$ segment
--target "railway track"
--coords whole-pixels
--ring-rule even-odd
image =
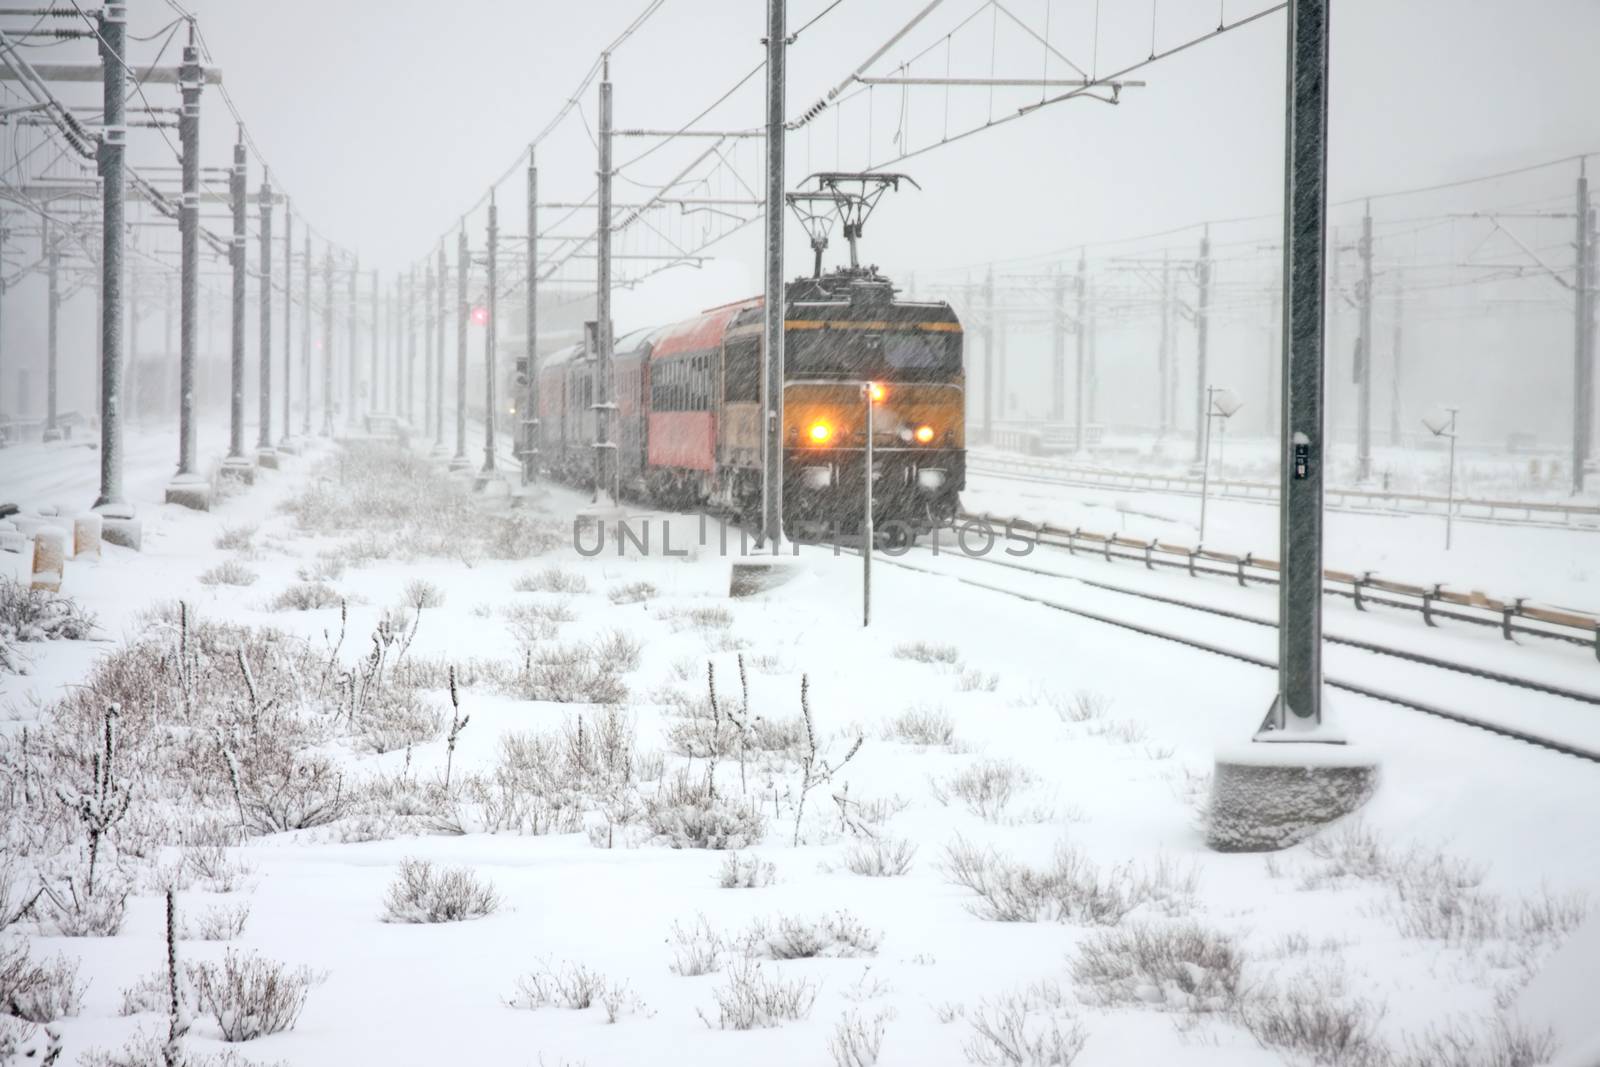
[[[1010,560],[919,550],[918,561],[875,555],[877,563],[949,579],[1054,610],[1274,671],[1277,660],[1238,646],[1196,637],[1193,628],[1183,629],[1071,603],[1041,592],[1019,589],[977,577],[973,572],[984,567],[1010,570],[1095,589],[1118,598],[1162,604],[1178,613],[1205,618],[1214,630],[1218,618],[1252,629],[1277,629],[1274,621],[1229,609],[1084,578]],[[1548,736],[1521,726],[1444,705],[1438,701],[1359,680],[1346,668],[1326,671],[1325,680],[1330,687],[1497,734],[1504,737],[1591,762],[1600,763],[1600,748]],[[1503,690],[1534,692],[1574,705],[1590,708],[1600,717],[1600,693],[1589,692],[1443,658],[1348,637],[1325,636],[1327,643],[1351,650],[1359,657],[1394,658],[1445,676],[1471,678]],[[945,561],[945,566],[928,565],[931,559]]]

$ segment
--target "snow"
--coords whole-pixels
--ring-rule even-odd
[[[817,1064],[840,1017],[888,1013],[881,1065],[961,1064],[979,1004],[1038,982],[1057,982],[1088,1037],[1077,1067],[1154,1063],[1263,1067],[1283,1061],[1228,1017],[1102,1006],[1071,975],[1090,926],[985,921],[967,909],[976,897],[941,873],[945,847],[960,838],[1037,867],[1064,841],[1103,869],[1164,863],[1197,873],[1195,895],[1176,912],[1238,938],[1250,983],[1334,973],[1349,991],[1389,1007],[1379,1027],[1391,1042],[1454,1018],[1493,1014],[1496,988],[1524,982],[1510,951],[1401,935],[1392,895],[1376,880],[1310,878],[1321,863],[1303,844],[1275,858],[1210,853],[1197,814],[1216,755],[1248,741],[1271,700],[1271,675],[1257,667],[1104,625],[952,579],[957,573],[1271,656],[1272,631],[1044,576],[916,551],[905,560],[940,573],[874,567],[872,627],[860,627],[860,559],[809,548],[783,563],[792,579],[748,597],[728,598],[732,563],[698,519],[632,510],[633,520],[668,523],[686,558],[608,549],[589,559],[567,544],[534,560],[378,559],[329,580],[350,603],[342,659],[353,664],[384,612],[416,578],[442,588],[445,603],[423,612],[411,656],[514,661],[522,649],[502,613],[515,604],[566,602],[577,618],[560,626],[562,644],[623,630],[642,642],[640,666],[625,674],[641,749],[658,749],[675,719],[667,691],[702,697],[707,660],[715,664],[720,695],[737,692],[737,652],[750,664],[751,708],[774,720],[798,714],[802,673],[827,759],[865,737],[859,756],[809,798],[802,845],[791,847],[791,807],[752,853],[777,865],[775,885],[740,891],[718,887],[721,853],[653,846],[596,848],[586,835],[419,835],[350,842],[327,830],[257,837],[231,852],[254,870],[237,894],[180,891],[180,912],[244,901],[251,916],[234,946],[321,973],[296,1028],[244,1044],[245,1057],[315,1067],[358,1063]],[[181,597],[202,617],[284,629],[322,647],[340,633],[339,609],[273,613],[267,603],[341,538],[301,531],[278,507],[307,484],[333,445],[319,442],[198,514],[159,503],[171,436],[129,434],[129,494],[146,526],[142,553],[107,545],[100,561],[67,560],[63,590],[100,616],[103,641],[24,645],[28,674],[0,676],[0,730],[13,737],[122,641],[138,635],[143,610]],[[1485,869],[1482,892],[1517,897],[1600,888],[1600,836],[1593,833],[1596,766],[1355,695],[1337,700],[1343,731],[1384,766],[1378,792],[1355,818],[1393,851],[1438,850]],[[671,930],[705,915],[713,929],[733,936],[760,918],[817,917],[845,908],[884,938],[876,957],[762,962],[765,974],[817,983],[817,1001],[806,1019],[742,1033],[708,1028],[726,972],[687,979],[671,973]],[[138,1026],[165,1028],[160,1016],[120,1017],[121,992],[164,960],[163,900],[146,887],[136,892],[117,936],[68,940],[25,922],[36,956],[69,955],[91,982],[80,1013],[58,1021],[70,1062],[90,1046],[118,1048]],[[1328,629],[1346,627],[1600,691],[1593,657],[1551,642],[1509,647],[1495,634],[1429,631],[1412,615],[1350,614],[1331,604]],[[469,867],[501,894],[501,909],[481,920],[435,925],[383,923],[383,895],[404,858]],[[491,769],[508,733],[557,731],[589,707],[538,702],[467,684],[454,774]],[[91,449],[32,446],[0,452],[0,498],[83,507],[92,499],[98,457]],[[906,801],[885,832],[918,848],[909,875],[874,879],[849,873],[834,794],[848,782],[850,798]],[[509,1008],[519,977],[573,961],[626,985],[646,1008],[608,1025],[605,1011]],[[1427,675],[1433,699],[1595,740],[1594,719],[1541,694],[1518,692],[1513,707],[1487,683]],[[1028,564],[1271,614],[1271,592],[1039,553]],[[1595,953],[1593,909],[1587,928],[1554,957],[1556,937],[1528,942],[1533,961],[1555,960],[1522,1001],[1545,1006],[1569,1053],[1593,1039],[1593,1022],[1570,1005],[1578,937]],[[935,798],[930,787],[983,760],[1013,761],[1032,776],[997,823]],[[408,752],[337,752],[351,774],[444,772],[443,735]],[[252,586],[202,585],[198,575],[237,554],[215,546],[221,532],[255,526]],[[885,740],[885,725],[913,707],[943,710],[955,728],[954,747]],[[1329,669],[1398,688],[1418,685],[1415,666],[1330,646]],[[548,486],[523,505],[569,532],[588,495]],[[555,564],[587,579],[582,594],[517,593],[516,577]],[[1552,590],[1586,557],[1552,541],[1541,562]],[[915,641],[955,646],[958,666],[897,658],[896,646]],[[606,589],[646,581],[659,591],[645,603],[611,604]],[[685,625],[685,611],[713,606],[732,614],[727,630]],[[1404,535],[1384,541],[1399,578],[1402,561],[1429,558]],[[1075,693],[1100,694],[1104,714],[1078,722],[1068,713]],[[220,1050],[215,1021],[199,1018],[189,1048]],[[223,944],[184,940],[184,959],[221,959]],[[1162,924],[1175,916],[1146,903],[1124,921]],[[26,579],[27,556],[1,555],[5,575]],[[718,785],[734,791],[738,774],[724,761]],[[1305,952],[1280,947],[1297,933],[1310,939]],[[425,694],[449,718],[447,694]]]

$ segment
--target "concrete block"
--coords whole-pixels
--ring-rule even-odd
[[[247,486],[254,485],[256,471],[254,466],[249,459],[242,457],[231,457],[224,459],[220,469],[222,477],[228,478]]]
[[[97,559],[102,555],[103,517],[92,513],[78,516],[74,519],[73,532],[74,558],[92,557]]]
[[[34,551],[31,587],[36,590],[59,591],[63,579],[66,550],[66,539],[64,534],[56,528],[47,527],[39,529],[34,537]]]
[[[102,514],[102,536],[104,542],[139,551],[142,544],[142,523],[135,517],[114,517],[109,514]]]
[[[175,479],[166,488],[164,498],[166,503],[173,504],[199,511],[209,511],[211,499],[211,487],[207,481],[194,477]]]
[[[276,470],[281,466],[276,450],[269,448],[257,450],[255,459],[258,466],[263,469]]]
[[[27,539],[17,528],[15,523],[8,519],[0,519],[0,551],[16,553],[21,553],[27,545]]]
[[[1379,767],[1373,755],[1354,745],[1274,741],[1249,744],[1217,754],[1207,826],[1207,844],[1220,852],[1253,852],[1282,850],[1304,840],[1321,827],[1357,810],[1375,793]]]
[[[793,560],[774,559],[736,562],[732,564],[730,577],[729,596],[736,598],[759,595],[792,581],[801,570]]]

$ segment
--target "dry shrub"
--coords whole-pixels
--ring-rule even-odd
[[[757,920],[736,940],[740,950],[747,959],[787,960],[817,958],[854,958],[875,956],[882,939],[882,934],[871,930],[849,911],[841,910],[812,920],[780,915],[774,920]]]
[[[948,747],[955,743],[955,728],[945,709],[920,706],[909,708],[884,726],[881,735],[884,741],[897,741],[907,744],[934,747]]]
[[[892,650],[892,654],[895,658],[930,664],[954,665],[960,661],[959,651],[956,646],[949,644],[917,641],[897,644]]]
[[[993,692],[999,687],[999,675],[992,673],[986,673],[980,670],[968,669],[960,672],[957,677],[955,689],[960,692]]]
[[[1534,1067],[1553,1062],[1559,1047],[1552,1032],[1533,1030],[1522,1023],[1502,1016],[1486,1023],[1480,1020],[1456,1020],[1444,1026],[1434,1026],[1420,1036],[1406,1035],[1404,1051],[1393,1056],[1393,1067]]]
[[[847,1011],[836,1025],[828,1047],[836,1067],[874,1067],[880,1056],[887,1023],[892,1017],[892,1011],[880,1012],[869,1022],[853,1011]]]
[[[307,999],[310,987],[320,979],[307,968],[296,968],[253,954],[246,956],[228,949],[221,963],[203,962],[189,965],[188,974],[199,1010],[215,1018],[226,1041],[239,1042],[293,1029]]]
[[[627,688],[618,675],[616,665],[601,659],[594,645],[573,644],[564,646],[545,646],[530,650],[522,681],[527,699],[561,703],[619,704],[627,700]]]
[[[776,1027],[787,1021],[797,1021],[808,1016],[816,998],[816,987],[804,978],[786,979],[769,975],[758,962],[743,959],[729,967],[727,984],[713,992],[717,1007],[715,1022],[702,1010],[698,1014],[710,1029],[747,1030]]]
[[[498,909],[499,896],[492,886],[480,880],[470,868],[435,869],[430,861],[408,858],[403,860],[385,898],[384,921],[400,923],[437,923],[463,921],[485,917]]]
[[[1111,703],[1110,699],[1101,694],[1086,690],[1080,690],[1074,694],[1069,701],[1055,702],[1058,717],[1067,722],[1082,723],[1104,718],[1109,710]]]
[[[52,1028],[41,1026],[6,1013],[0,1013],[0,1063],[44,1067],[56,1064],[63,1051],[60,1034]]]
[[[242,935],[250,913],[249,904],[230,905],[224,904],[208,908],[196,915],[186,914],[182,920],[179,936],[188,940],[229,941]]]
[[[695,924],[686,929],[675,922],[672,927],[673,961],[669,966],[673,974],[685,977],[694,977],[719,971],[722,967],[722,958],[727,946],[721,936],[712,927],[704,914],[699,914]]]
[[[685,608],[675,608],[662,613],[661,617],[670,621],[675,629],[703,631],[726,630],[733,625],[733,613],[727,608],[719,604]]]
[[[596,662],[614,672],[632,671],[638,669],[641,660],[642,644],[630,634],[620,630],[615,629],[607,631],[593,642],[591,646]]]
[[[1363,999],[1342,997],[1324,979],[1308,972],[1282,988],[1257,989],[1239,1006],[1238,1019],[1261,1046],[1324,1067],[1388,1067],[1389,1053],[1378,1032],[1384,1009]]]
[[[1053,987],[1038,986],[1024,994],[1012,994],[983,1003],[966,1015],[973,1034],[962,1047],[968,1062],[979,1067],[1069,1067],[1087,1042],[1087,1034],[1083,1027],[1068,1011],[1059,991]]]
[[[245,525],[224,527],[214,540],[215,547],[222,550],[247,552],[253,549],[253,540],[258,528],[254,526]]]
[[[567,962],[557,969],[542,961],[540,968],[519,979],[516,992],[506,1000],[508,1006],[530,1010],[548,1007],[570,1010],[585,1010],[598,1005],[606,1010],[608,1022],[615,1023],[624,1015],[647,1013],[648,1009],[623,983],[612,983],[599,973],[583,965]]]
[[[526,572],[513,581],[513,589],[519,592],[529,592],[571,594],[580,594],[588,592],[588,583],[580,574],[554,566],[550,566],[539,572]]]
[[[87,984],[77,980],[78,964],[62,956],[47,963],[30,958],[28,942],[20,939],[0,940],[0,1014],[8,1014],[32,1023],[46,1023],[78,1013]],[[0,1057],[0,1063],[9,1062]]]
[[[201,583],[207,585],[224,585],[238,587],[244,587],[254,584],[258,577],[256,573],[237,561],[227,560],[203,572],[198,578]]]
[[[343,775],[328,757],[312,754],[299,757],[287,755],[265,762],[245,762],[241,776],[240,803],[246,823],[253,832],[265,834],[315,828],[338,820],[350,812],[351,798],[345,791]]]
[[[36,590],[21,582],[8,577],[0,580],[0,646],[24,642],[36,642],[52,640],[82,640],[92,637],[96,624],[95,616],[83,609],[71,597],[44,590]]]
[[[559,633],[560,625],[577,620],[578,615],[566,598],[549,602],[517,603],[506,606],[502,613],[510,625],[512,632],[523,645],[531,646],[555,638]]]
[[[423,701],[414,690],[388,687],[376,694],[363,710],[357,721],[358,737],[369,750],[379,754],[411,748],[429,742],[439,735],[442,725],[442,714],[438,709]]]
[[[1182,914],[1191,908],[1199,877],[1192,869],[1181,872],[1163,860],[1152,866],[1119,865],[1103,871],[1070,845],[1058,845],[1048,867],[1033,868],[1004,857],[991,848],[980,849],[959,838],[947,850],[942,870],[948,880],[971,890],[980,898],[967,906],[972,913],[986,920],[1008,922],[1054,921],[1114,927],[1131,911],[1146,904],[1169,915]]]
[[[765,832],[765,818],[753,801],[740,798],[728,798],[715,794],[706,782],[692,780],[686,769],[663,781],[654,792],[644,798],[644,820],[657,841],[675,848],[694,848],[714,850],[736,850],[760,844]]]
[[[1097,931],[1082,944],[1072,969],[1079,988],[1088,990],[1105,1005],[1129,1004],[1192,1012],[1216,1012],[1231,1009],[1240,994],[1243,959],[1232,937],[1192,922],[1158,926],[1139,923],[1126,928]]]
[[[615,605],[643,603],[655,598],[658,594],[658,590],[652,583],[645,581],[637,581],[613,587],[607,591],[608,599]]]
[[[853,843],[845,852],[845,862],[848,869],[854,874],[871,877],[893,877],[906,875],[911,868],[917,849],[908,839],[876,837]]]
[[[408,583],[403,591],[402,600],[405,605],[416,611],[440,607],[445,603],[445,594],[437,585],[425,579],[417,578]]]
[[[342,601],[340,594],[328,584],[319,581],[295,583],[284,589],[268,603],[268,610],[280,612],[320,610],[338,607]]]
[[[986,821],[1000,822],[1015,795],[1036,782],[1035,776],[1014,761],[1001,759],[983,759],[953,775],[942,783],[933,784],[934,797],[942,804],[948,806],[953,799],[960,800],[968,810]]]
[[[718,883],[721,888],[732,889],[762,888],[773,884],[777,878],[775,864],[754,855],[747,856],[737,852],[731,852],[725,856],[718,875]]]

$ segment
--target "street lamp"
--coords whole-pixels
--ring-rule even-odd
[[[1199,540],[1204,543],[1209,482],[1209,456],[1211,437],[1212,420],[1219,418],[1223,420],[1223,428],[1221,432],[1225,434],[1226,421],[1242,408],[1243,404],[1228,388],[1207,386],[1207,417],[1202,471],[1202,495],[1199,528]]]
[[[870,381],[861,383],[861,394],[865,409],[864,491],[863,542],[863,628],[870,625],[871,564],[874,540],[873,493],[874,471],[874,403],[882,399],[883,391],[881,386]]]
[[[1447,487],[1447,502],[1445,547],[1447,551],[1451,548],[1452,532],[1454,472],[1457,432],[1456,427],[1458,408],[1447,407],[1448,418],[1437,416],[1424,417],[1422,421],[1425,426],[1436,437],[1445,437],[1449,439],[1449,469]]]

